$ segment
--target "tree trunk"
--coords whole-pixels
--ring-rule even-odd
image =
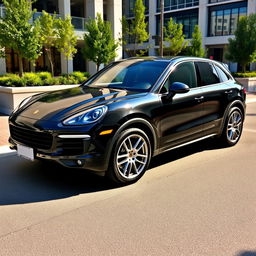
[[[241,64],[242,68],[242,72],[245,73],[246,71],[246,64]]]
[[[137,37],[135,34],[134,41],[134,57],[136,57],[136,51],[137,41]]]
[[[96,65],[97,73],[99,70],[100,64],[97,63]]]
[[[19,76],[22,77],[23,75],[23,60],[22,56],[18,53],[19,68]]]
[[[53,65],[52,55],[51,48],[50,47],[46,49],[47,56],[50,63],[51,73],[53,77],[54,75],[54,63]]]

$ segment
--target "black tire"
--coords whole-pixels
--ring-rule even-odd
[[[236,145],[240,139],[242,132],[243,128],[244,116],[240,108],[236,107],[232,107],[234,108],[231,108],[227,116],[220,139],[220,140],[223,145],[223,146],[227,146],[227,147]],[[237,120],[238,121],[234,121],[232,125],[232,118],[237,119]],[[234,137],[232,138],[232,133]]]
[[[114,145],[110,162],[108,170],[106,176],[112,181],[117,184],[122,185],[130,184],[135,182],[139,180],[144,174],[150,162],[151,158],[151,144],[149,139],[146,133],[140,129],[136,128],[130,128],[121,132],[119,137]],[[126,146],[130,139],[130,141],[132,146]],[[136,174],[136,167],[138,172]],[[119,164],[123,162],[123,164]]]

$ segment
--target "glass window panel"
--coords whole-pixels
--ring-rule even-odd
[[[229,76],[219,67],[216,65],[214,65],[218,73],[218,75],[220,79],[221,82],[224,82],[229,80]]]
[[[236,8],[234,9],[232,9],[232,12],[230,24],[231,31],[230,29],[231,34],[235,34],[234,33],[237,27],[238,19],[238,10],[240,9]]]
[[[230,33],[230,17],[231,11],[229,8],[228,10],[224,10],[224,14],[223,27],[223,35],[229,35]]]
[[[216,36],[220,36],[222,35],[223,19],[223,10],[219,10],[221,11],[217,11],[217,21],[216,25],[217,27],[216,32]]]
[[[219,83],[220,81],[220,80],[212,64],[205,62],[198,62],[196,63],[199,71],[201,82],[201,86],[204,86]]]

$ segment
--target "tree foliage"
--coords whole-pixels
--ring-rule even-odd
[[[66,59],[72,59],[74,55],[77,51],[76,47],[77,41],[77,37],[75,34],[74,27],[71,22],[71,17],[68,15],[63,19],[60,18],[56,20],[56,26],[57,32],[56,45],[55,45],[57,49],[60,53],[63,53]]]
[[[142,44],[149,39],[149,34],[147,31],[147,22],[145,22],[145,7],[143,3],[143,0],[136,0],[133,12],[134,14],[134,18],[132,21],[130,32],[130,34],[132,37],[134,41],[134,55],[136,55],[136,52],[137,46]]]
[[[107,21],[103,21],[103,20],[100,14],[97,14],[97,19],[89,19],[85,25],[88,32],[89,33],[85,33],[84,38],[84,44],[83,53],[85,58],[92,61],[97,65],[97,72],[101,64],[107,64],[117,56],[116,51],[119,45],[119,43],[114,40],[112,33],[111,24]]]
[[[256,14],[251,14],[251,15],[243,17],[240,18],[235,33],[235,37],[234,39],[230,38],[229,43],[227,47],[227,51],[225,55],[225,57],[229,60],[233,62],[239,62],[242,67],[243,72],[247,71],[246,70],[246,66],[250,63],[256,61]]]
[[[164,35],[165,35],[164,39],[167,44],[164,44],[164,48],[168,53],[171,56],[175,56],[180,53],[180,52],[186,48],[188,43],[185,40],[185,36],[183,33],[183,26],[184,25],[175,23],[171,17],[170,19],[167,24],[167,25],[164,29]]]
[[[71,22],[71,17],[66,15],[65,19],[59,18],[57,19],[55,14],[53,15],[43,11],[42,15],[39,19],[40,26],[41,30],[40,32],[41,36],[41,40],[44,46],[50,63],[52,76],[54,73],[54,64],[52,54],[52,47],[54,47],[68,59],[72,58],[77,51],[75,47],[77,42],[77,37],[75,34],[74,28]]]
[[[17,52],[19,59],[19,72],[21,77],[23,73],[23,65],[22,58],[32,61],[36,59],[40,56],[42,47],[40,39],[40,27],[38,21],[33,24],[31,22],[33,14],[32,7],[33,1],[25,0],[3,0],[5,7],[5,14],[3,18],[0,18],[0,46],[10,48]]]
[[[187,48],[188,54],[189,56],[200,57],[205,57],[205,51],[203,47],[202,40],[202,35],[200,29],[198,25],[195,25],[194,30],[192,34],[192,39],[190,40],[190,44],[191,46]]]

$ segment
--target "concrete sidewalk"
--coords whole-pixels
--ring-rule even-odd
[[[0,115],[0,146],[7,145],[8,145],[9,130],[8,123],[8,116],[1,114]]]
[[[9,133],[8,122],[8,116],[1,114],[0,115],[0,147],[5,146],[7,146],[8,144]],[[256,93],[247,93],[247,103],[254,102],[256,102]],[[7,147],[3,147],[5,148]]]

